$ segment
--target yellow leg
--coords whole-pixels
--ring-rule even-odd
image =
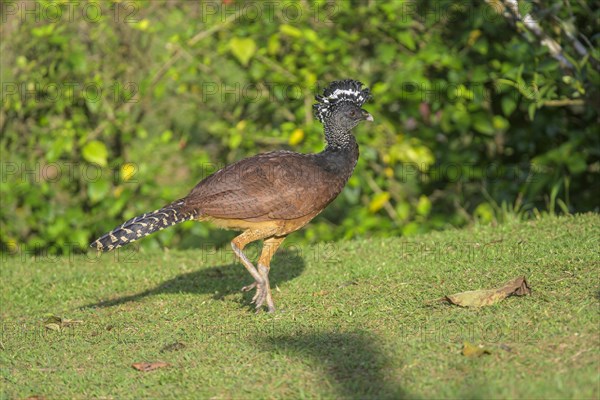
[[[264,296],[261,302],[262,303],[266,301],[269,312],[273,312],[275,308],[271,293],[270,284],[268,276],[270,269],[270,263],[273,256],[285,238],[286,237],[272,237],[265,240],[263,246],[262,252],[258,262],[258,271],[264,281],[264,288],[260,291],[260,295],[257,290],[257,296]],[[257,305],[260,300],[262,299],[257,299]]]
[[[235,238],[231,243],[232,249],[244,266],[256,281],[248,286],[246,286],[241,290],[246,291],[256,288],[256,293],[252,300],[256,305],[257,313],[266,301],[269,312],[275,311],[274,304],[271,297],[268,276],[269,267],[272,256],[283,239],[270,238],[265,241],[259,262],[259,269],[258,271],[244,253],[243,250],[248,243],[271,236],[273,232],[267,230],[263,231],[247,230]],[[273,243],[268,246],[267,243]],[[260,263],[263,261],[266,265]]]

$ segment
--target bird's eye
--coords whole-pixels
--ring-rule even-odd
[[[351,117],[355,117],[356,116],[356,112],[355,110],[351,110],[349,113],[349,114]]]

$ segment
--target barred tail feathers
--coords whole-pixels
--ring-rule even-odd
[[[149,235],[154,232],[182,222],[194,219],[199,215],[196,210],[184,213],[180,211],[185,202],[178,200],[160,209],[132,218],[121,225],[92,242],[90,246],[100,251],[110,251]]]

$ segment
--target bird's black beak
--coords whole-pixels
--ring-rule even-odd
[[[367,110],[361,109],[363,117],[366,121],[374,121],[374,120],[371,114],[366,111]]]

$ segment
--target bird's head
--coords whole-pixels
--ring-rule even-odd
[[[353,80],[348,79],[332,82],[324,91],[323,95],[316,95],[317,102],[313,107],[315,117],[320,121],[328,128],[340,132],[348,132],[357,125],[360,121],[373,121],[373,117],[366,111],[361,108],[363,104],[371,98],[370,90],[367,88],[362,89],[363,83]]]

